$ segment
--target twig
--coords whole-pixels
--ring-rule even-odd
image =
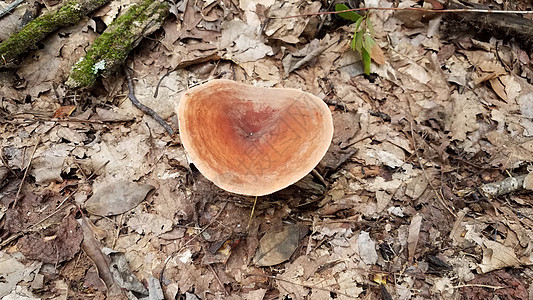
[[[217,75],[213,77],[199,82],[191,85],[186,88],[179,89],[176,93],[179,93],[185,90],[193,87],[210,81],[214,79],[219,78],[227,73],[226,71],[223,71]],[[176,70],[172,70],[163,75],[158,82],[154,94],[153,98],[157,98],[160,85],[164,78],[166,77]]]
[[[91,123],[98,124],[115,123],[128,122],[125,120],[110,120],[106,121],[96,120],[86,120],[75,118],[68,118],[64,119],[54,118],[39,117],[29,118],[24,117],[12,116],[12,120],[0,119],[0,122],[10,123],[17,124],[25,123],[45,122],[69,123]]]
[[[18,201],[21,190],[26,177],[29,170],[37,148],[41,141],[41,137],[40,136],[37,142],[34,147],[27,166],[24,173],[23,177],[21,180],[19,187],[15,196],[15,199],[13,203],[11,208],[13,209],[15,208]]]
[[[128,96],[131,101],[133,104],[135,106],[144,113],[150,116],[160,124],[167,132],[171,137],[174,135],[174,131],[155,111],[150,108],[139,102],[134,93],[134,89],[132,79],[130,74],[129,71],[125,70],[126,76],[127,78],[129,91]]]
[[[323,177],[316,169],[316,168],[311,171],[312,176],[319,180],[327,189],[328,185],[324,178]]]
[[[313,13],[309,13],[289,16],[281,17],[269,17],[272,19],[282,19],[302,17],[323,15],[336,14],[348,12],[358,11],[373,10],[382,10],[405,11],[416,11],[438,13],[478,13],[501,14],[533,14],[533,11],[516,11],[501,10],[479,9],[444,9],[440,10],[409,7],[365,7],[363,8],[358,8],[339,11],[333,11]]]
[[[171,74],[173,72],[177,70],[172,70],[168,72],[161,77],[156,86],[156,87],[153,97],[156,98],[157,98],[158,94],[158,92],[160,85],[164,78]]]
[[[453,286],[454,289],[466,287],[475,287],[490,288],[496,290],[504,288],[507,288],[507,286],[495,286],[480,284],[465,284],[463,285]]]
[[[208,265],[208,266],[210,270],[211,270],[218,282],[221,287],[224,291],[224,293],[227,297],[229,295],[218,275],[211,264]]]
[[[270,278],[272,279],[281,281],[296,285],[297,285],[311,289],[321,290],[324,291],[337,294],[342,295],[349,298],[355,298],[353,299],[359,298],[352,295],[347,294],[342,292],[331,289],[315,286],[295,282],[281,278],[274,276],[262,274],[246,274],[243,276],[248,277],[253,276]]]
[[[23,2],[25,1],[23,0],[17,0],[7,6],[4,10],[0,11],[0,18],[1,18],[9,13],[19,5]]]
[[[255,210],[256,205],[258,197],[259,196],[255,196],[254,204],[253,205],[250,216],[248,225],[246,229],[247,233],[251,225],[253,217]]]

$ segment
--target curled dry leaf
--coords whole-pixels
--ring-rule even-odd
[[[131,270],[124,254],[124,253],[112,250],[108,248],[103,248],[104,254],[109,256],[111,261],[109,265],[109,268],[114,279],[117,284],[123,289],[143,295],[147,295],[150,293],[148,291]]]
[[[26,266],[17,260],[14,256],[10,256],[9,254],[5,253],[0,258],[0,277],[2,280],[0,283],[0,298],[5,300],[4,296],[8,295],[15,287],[18,283],[28,277],[32,273],[39,270],[42,264],[42,263],[35,262],[28,266]]]
[[[483,243],[486,248],[483,249],[483,258],[482,263],[478,265],[480,273],[488,273],[488,272],[508,267],[517,267],[521,265],[520,261],[517,257],[512,247],[506,246],[498,242],[487,240],[486,239]]]
[[[108,290],[108,297],[113,296],[124,296],[121,290],[116,283],[110,270],[110,259],[101,251],[102,247],[100,243],[95,239],[90,222],[87,218],[83,217],[81,219],[77,220],[81,227],[83,234],[82,248],[85,253],[94,263],[98,271],[99,276],[105,284]]]
[[[118,182],[111,183],[96,191],[91,198],[89,198],[85,204],[87,211],[94,215],[107,216],[121,214],[134,208],[145,199],[146,196],[154,187],[150,185],[131,182],[120,181]]]

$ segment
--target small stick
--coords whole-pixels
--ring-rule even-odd
[[[454,289],[466,287],[475,287],[490,288],[496,290],[504,288],[508,288],[508,286],[495,286],[480,284],[462,284],[464,285],[453,286]]]
[[[139,102],[134,93],[134,89],[132,79],[130,74],[126,69],[125,73],[127,78],[129,91],[128,96],[131,101],[133,104],[135,106],[144,113],[150,116],[160,124],[167,132],[171,137],[174,135],[174,131],[155,111],[150,108]]]
[[[12,209],[15,208],[18,201],[19,196],[24,182],[28,172],[31,166],[31,163],[35,154],[37,148],[41,141],[41,137],[39,137],[39,138],[33,149],[30,159],[24,173],[23,177],[21,181],[15,197],[15,199],[12,206]]]
[[[258,197],[256,195],[255,198],[254,202],[250,216],[249,222],[247,227],[246,231],[248,231],[251,225],[253,217],[255,210],[256,205]]]
[[[15,116],[12,117],[13,120],[9,120],[1,119],[0,122],[4,122],[8,123],[17,124],[33,123],[41,121],[42,122],[46,122],[69,123],[91,123],[98,124],[115,123],[128,122],[124,120],[111,120],[107,121],[95,120],[84,120],[76,118],[70,118],[62,119],[56,118],[38,117],[30,118]]]
[[[339,11],[333,11],[313,13],[309,13],[289,16],[281,17],[269,17],[272,19],[282,19],[302,17],[311,16],[323,15],[336,14],[355,11],[376,10],[383,10],[406,11],[417,11],[439,13],[479,13],[502,14],[533,14],[533,11],[511,11],[503,10],[469,9],[444,9],[440,10],[409,7],[400,8],[396,7],[365,7],[363,8],[358,8]]]
[[[1,18],[9,13],[23,2],[25,1],[23,0],[17,0],[7,6],[3,11],[0,11],[0,18]]]
[[[229,295],[218,275],[211,264],[208,265],[208,266],[210,270],[211,270],[218,282],[221,287],[224,291],[224,293],[227,297]]]
[[[156,87],[153,97],[156,98],[157,98],[158,94],[158,92],[160,85],[164,78],[168,76],[173,72],[176,70],[172,70],[168,72],[161,77],[156,86]]]

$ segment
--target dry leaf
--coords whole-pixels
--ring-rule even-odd
[[[382,65],[386,63],[386,59],[384,54],[382,50],[378,44],[376,43],[372,46],[371,50],[370,55],[372,59],[375,62],[380,65]]]
[[[524,189],[533,190],[533,172],[531,172],[524,178],[523,187]]]
[[[71,259],[78,253],[83,237],[81,230],[76,221],[71,215],[61,222],[53,234],[51,234],[44,236],[44,234],[34,233],[24,236],[18,241],[17,246],[26,258],[38,260],[46,263],[57,264]]]
[[[412,217],[411,222],[409,226],[409,232],[407,241],[408,245],[408,251],[409,259],[408,257],[409,262],[413,262],[416,253],[417,245],[419,238],[420,231],[421,225],[423,219],[422,215],[418,214],[417,214]]]
[[[120,181],[118,182],[114,182],[102,187],[93,193],[92,197],[87,200],[85,204],[86,210],[92,214],[103,216],[108,216],[120,214],[130,210],[134,208],[145,199],[146,196],[154,187],[150,185],[142,184],[131,182]]]
[[[305,18],[295,18],[283,19],[282,17],[307,13],[317,13],[321,7],[321,1],[303,2],[296,0],[291,0],[289,1],[282,1],[274,3],[269,10],[269,16],[272,18],[266,27],[264,32],[268,37],[281,40],[285,42],[294,44],[299,42],[299,38],[307,25],[313,18],[309,17]]]
[[[172,230],[173,222],[159,215],[146,213],[142,213],[134,216],[128,220],[127,225],[135,231],[140,234],[148,234],[152,233],[156,236],[160,235],[171,230]]]
[[[72,113],[76,108],[76,106],[72,105],[68,105],[70,106],[62,106],[54,112],[53,118],[65,118],[71,115]]]
[[[77,220],[81,227],[83,234],[82,248],[87,256],[94,262],[98,271],[100,277],[105,284],[108,290],[108,297],[119,297],[119,295],[124,295],[122,290],[118,286],[114,279],[110,269],[110,263],[109,258],[101,251],[102,245],[96,239],[89,220],[83,216],[82,218]]]
[[[58,182],[62,182],[63,180],[61,176],[62,167],[66,158],[74,147],[63,143],[61,144],[55,144],[48,148],[43,152],[34,158],[31,169],[29,173],[35,177],[37,184],[47,184],[54,181]]]
[[[462,94],[455,92],[451,95],[453,102],[451,109],[451,116],[446,127],[450,131],[452,140],[458,140],[463,141],[466,137],[467,133],[475,131],[479,128],[477,121],[477,115],[482,113],[482,107],[477,99],[479,98],[471,92],[467,92]]]
[[[15,289],[16,285],[21,281],[30,276],[30,274],[41,268],[42,263],[38,262],[34,262],[30,265],[26,266],[18,261],[16,258],[4,252],[0,259],[0,277],[3,279],[0,283],[0,298],[5,300],[4,296],[8,295],[11,291]]]
[[[254,263],[259,266],[271,266],[279,264],[289,259],[300,244],[301,238],[307,234],[308,229],[306,226],[298,225],[289,225],[291,226],[286,226],[279,232],[273,230],[266,232],[259,242],[259,247],[253,260]]]
[[[357,243],[359,255],[363,262],[368,265],[372,265],[377,263],[378,257],[376,250],[376,245],[374,241],[370,237],[368,232],[361,231],[357,240]]]
[[[510,247],[505,246],[498,242],[487,240],[485,239],[483,243],[486,248],[483,249],[483,259],[481,264],[478,264],[479,270],[483,273],[488,273],[488,272],[508,267],[516,267],[520,266],[520,262],[516,256],[514,250]]]

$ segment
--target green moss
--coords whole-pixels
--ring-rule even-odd
[[[157,0],[145,0],[140,3],[131,6],[125,14],[114,20],[102,35],[96,39],[84,58],[74,65],[69,76],[67,84],[72,87],[89,87],[94,83],[99,75],[106,75],[116,70],[124,61],[140,39],[144,30],[143,26],[149,26],[145,22],[157,16],[154,21],[159,24],[168,14],[169,7],[168,3]],[[101,67],[103,61],[105,68]]]
[[[58,10],[51,11],[40,16],[26,25],[21,31],[10,36],[7,40],[0,44],[0,56],[7,60],[11,59],[31,49],[37,49],[36,44],[48,34],[61,27],[75,24],[84,18],[86,14],[103,5],[111,0],[84,0],[78,1],[74,0],[70,0],[63,3]]]

